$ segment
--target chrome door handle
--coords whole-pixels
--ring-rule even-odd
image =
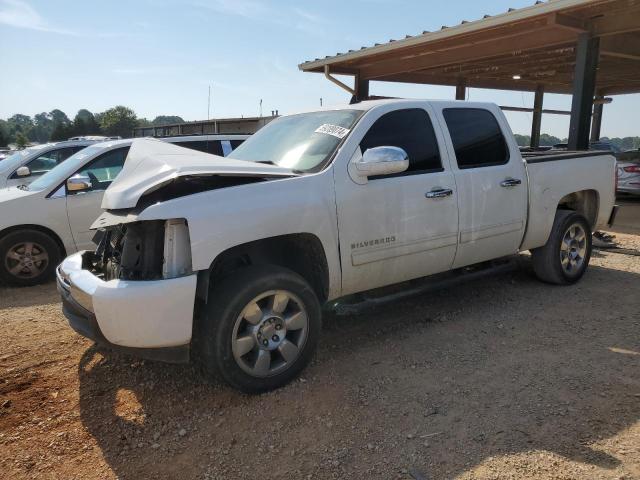
[[[523,182],[519,179],[515,179],[511,178],[503,181],[499,184],[503,187],[512,187],[520,185]]]
[[[427,192],[424,197],[431,199],[442,198],[449,196],[450,196],[454,193],[452,189],[437,189]]]

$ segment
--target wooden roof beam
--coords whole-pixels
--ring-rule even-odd
[[[592,20],[592,33],[596,36],[605,36],[631,32],[635,32],[640,31],[640,5],[621,11],[620,13],[609,15],[605,14]]]
[[[600,54],[606,56],[639,61],[640,61],[640,34],[636,33],[626,33],[626,34],[604,37],[601,41]]]
[[[545,84],[545,92],[552,93],[559,93],[563,94],[570,93],[572,88],[570,82],[567,84],[561,84],[549,81],[541,81],[538,79],[529,81],[525,80],[518,81],[499,79],[490,79],[470,77],[466,79],[466,84],[468,88],[477,88],[507,90],[518,91],[529,91],[534,92],[540,84]],[[404,83],[411,83],[450,86],[455,87],[459,82],[459,78],[455,77],[444,77],[429,75],[425,75],[416,72],[412,73],[407,73],[376,79],[378,81]]]
[[[522,32],[506,37],[498,38],[476,45],[462,47],[444,51],[428,51],[421,55],[408,58],[398,58],[377,62],[371,65],[362,67],[360,71],[363,78],[374,79],[385,76],[466,62],[481,59],[501,56],[527,50],[532,50],[556,45],[560,45],[575,41],[575,33],[562,29],[551,27],[546,27],[538,30]]]
[[[550,18],[551,22],[559,27],[564,28],[577,33],[581,33],[585,32],[590,31],[591,27],[591,21],[584,19],[575,17],[567,14],[561,13],[553,13]]]

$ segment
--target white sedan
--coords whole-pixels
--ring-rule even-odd
[[[88,229],[101,212],[101,205],[104,192],[122,169],[133,139],[96,143],[76,153],[28,185],[10,188],[0,189],[0,282],[18,286],[34,285],[53,277],[55,268],[65,256],[79,250],[93,249],[93,232]],[[248,135],[208,135],[176,137],[161,140],[196,150],[220,150],[221,154],[225,154],[246,139]]]

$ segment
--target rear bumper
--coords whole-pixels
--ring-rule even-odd
[[[62,298],[64,314],[76,332],[101,344],[145,358],[174,362],[188,362],[192,331],[196,282],[196,275],[158,281],[131,281],[113,280],[105,282],[82,267],[84,251],[66,258],[57,270],[57,286]]]

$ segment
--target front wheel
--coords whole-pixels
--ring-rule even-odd
[[[546,282],[556,284],[571,284],[577,282],[584,274],[588,266],[591,254],[592,244],[592,235],[590,226],[585,217],[575,212],[566,210],[559,210],[556,214],[551,232],[548,241],[544,246],[531,251],[534,271],[537,277]]]
[[[321,308],[312,287],[300,275],[281,267],[269,265],[247,267],[222,280],[219,286],[214,286],[209,298],[206,315],[199,333],[200,353],[206,372],[211,375],[222,378],[232,386],[246,393],[259,393],[283,386],[296,377],[310,361],[316,348],[321,326]]]

